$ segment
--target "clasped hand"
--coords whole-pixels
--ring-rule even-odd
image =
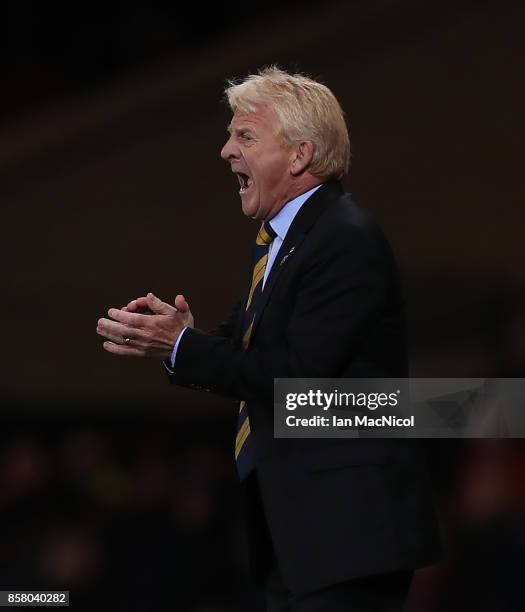
[[[170,357],[174,346],[182,330],[186,327],[193,327],[194,320],[188,305],[183,295],[177,295],[173,306],[164,302],[150,292],[146,296],[137,298],[121,309],[111,307],[108,311],[109,318],[100,318],[97,325],[97,333],[107,339],[103,344],[103,348],[108,352],[120,355],[166,359]]]

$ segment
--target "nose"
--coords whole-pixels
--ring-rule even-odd
[[[226,161],[231,161],[231,160],[239,157],[237,150],[234,144],[233,138],[231,135],[224,145],[222,149],[220,154],[222,159]]]

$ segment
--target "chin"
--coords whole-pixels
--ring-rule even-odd
[[[244,215],[253,219],[257,219],[258,217],[259,210],[256,204],[250,201],[246,202],[242,201],[242,208]]]

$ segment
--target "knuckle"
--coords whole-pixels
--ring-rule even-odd
[[[140,339],[144,341],[144,340],[148,340],[150,339],[152,334],[150,329],[146,328],[142,328],[140,332]]]
[[[123,321],[127,326],[132,327],[139,327],[139,321],[134,313],[128,313],[127,312],[126,317]]]

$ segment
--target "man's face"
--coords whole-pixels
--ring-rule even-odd
[[[235,113],[229,127],[230,136],[221,152],[221,157],[230,163],[231,169],[238,177],[243,211],[246,216],[261,220],[271,219],[294,194],[292,193],[293,177],[290,171],[292,152],[278,133],[279,121],[274,111],[266,106],[258,106],[255,113]]]

